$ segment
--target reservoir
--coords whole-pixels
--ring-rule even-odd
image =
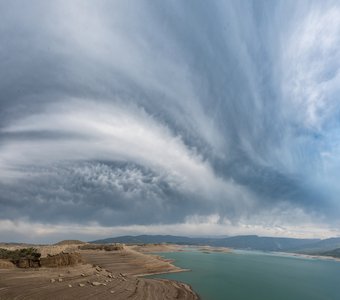
[[[231,253],[205,253],[193,250],[183,252],[157,253],[165,258],[174,260],[174,264],[182,268],[192,270],[187,272],[158,275],[152,277],[163,278],[181,281],[190,284],[203,300],[310,300],[340,300],[340,262],[332,260],[308,258],[248,251],[235,251]]]

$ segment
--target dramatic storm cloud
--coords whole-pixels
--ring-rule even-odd
[[[335,1],[76,1],[5,1],[0,3],[0,240],[52,241],[66,237],[94,238],[128,233],[219,234],[240,234],[251,233],[286,236],[330,236],[340,234],[337,217],[340,212],[338,179],[340,175],[340,5]]]

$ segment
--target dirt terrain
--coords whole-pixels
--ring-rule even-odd
[[[186,247],[184,246],[172,244],[145,244],[143,245],[138,245],[130,246],[130,248],[139,252],[145,253],[160,252],[175,252],[184,251],[182,250]]]
[[[141,253],[130,247],[117,251],[91,250],[78,250],[76,246],[66,245],[69,249],[79,252],[85,263],[71,266],[52,268],[30,268],[26,269],[14,268],[0,269],[0,299],[95,299],[148,299],[152,300],[167,299],[199,299],[188,285],[175,281],[156,279],[147,279],[139,276],[146,274],[153,274],[165,272],[184,271],[174,266],[168,261],[164,260],[157,256]],[[53,246],[50,250],[56,250]]]

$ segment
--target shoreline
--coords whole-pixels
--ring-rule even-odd
[[[43,300],[52,298],[67,299],[81,298],[86,299],[112,299],[123,300],[129,298],[154,300],[163,299],[166,295],[168,299],[183,299],[197,300],[201,298],[189,284],[175,280],[169,279],[157,278],[158,275],[193,271],[176,266],[176,261],[162,257],[162,253],[198,251],[202,253],[209,253],[242,254],[242,251],[262,255],[269,255],[293,258],[340,262],[339,258],[327,256],[288,252],[245,250],[241,250],[222,247],[187,245],[149,244],[145,245],[125,245],[123,249],[114,251],[96,250],[82,250],[77,247],[80,245],[55,245],[37,246],[44,255],[53,254],[62,251],[67,251],[80,253],[84,260],[83,264],[53,268],[42,267],[37,269],[22,269],[15,267],[5,269],[5,263],[0,271],[0,299],[39,299]],[[21,246],[15,245],[5,245],[16,249]]]
[[[144,277],[150,276],[166,274],[178,273],[185,272],[190,272],[193,270],[189,269],[185,269],[179,267],[177,267],[181,269],[179,270],[173,270],[158,272],[153,273],[139,274],[135,276],[137,277],[141,277],[146,278]]]
[[[283,256],[290,257],[299,257],[307,259],[314,259],[335,261],[340,262],[340,258],[338,257],[322,255],[315,254],[301,253],[292,252],[270,251],[257,250],[247,249],[239,249],[224,247],[205,245],[176,245],[180,250],[164,251],[159,251],[159,253],[164,252],[181,252],[190,251],[190,249],[194,249],[203,253],[237,253],[237,251],[247,251],[257,253],[255,252],[266,254],[270,254]]]
[[[165,260],[150,253],[141,253],[126,245],[123,250],[116,251],[94,250],[76,250],[84,258],[84,263],[73,266],[68,266],[52,268],[37,268],[22,269],[16,267],[8,269],[0,269],[0,299],[39,299],[43,300],[56,298],[65,300],[78,298],[87,299],[111,299],[124,300],[129,298],[154,300],[163,299],[196,300],[200,299],[199,295],[194,291],[190,285],[178,281],[153,278],[145,278],[150,275],[190,271],[178,267]],[[45,253],[49,250],[46,245]],[[54,251],[60,248],[53,247]]]
[[[340,258],[335,257],[331,256],[315,255],[311,254],[307,254],[290,252],[273,252],[271,253],[276,253],[280,255],[281,256],[299,257],[306,259],[315,260],[324,260],[340,262]]]

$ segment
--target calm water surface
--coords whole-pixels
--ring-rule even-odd
[[[287,256],[271,255],[263,253],[247,251],[238,251],[234,253],[212,253],[208,254],[197,251],[187,251],[174,253],[157,253],[164,257],[175,260],[175,265],[192,270],[191,272],[187,272],[159,275],[153,277],[178,280],[190,284],[203,300],[301,300],[340,300],[340,262],[325,260],[299,258]]]

